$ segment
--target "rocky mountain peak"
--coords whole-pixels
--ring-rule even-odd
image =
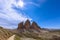
[[[29,28],[31,24],[29,20],[26,20],[26,21],[24,25],[26,29],[30,29]]]
[[[17,29],[19,30],[21,29],[30,30],[28,29],[32,30],[30,29],[36,30],[40,30],[40,28],[37,24],[36,22],[29,23],[31,22],[28,20],[26,20],[24,24],[24,22],[22,22],[18,24],[18,28]]]
[[[29,28],[36,30],[40,31],[39,30],[41,29],[36,22],[32,22],[31,27]]]
[[[18,29],[17,27],[18,30],[23,29],[23,22],[22,22],[18,24]]]

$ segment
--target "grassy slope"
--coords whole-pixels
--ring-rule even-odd
[[[10,31],[6,29],[4,29],[0,27],[0,40],[6,40],[7,39],[14,34],[16,35],[14,39],[17,40],[22,40],[19,38],[24,38],[22,39],[27,38],[33,39],[31,38],[38,40],[53,40],[57,39],[60,40],[60,31],[56,31],[55,29],[55,31],[51,31],[46,33],[39,33],[39,35],[33,32],[23,32],[21,33],[17,32],[17,30]]]
[[[56,39],[60,40],[60,34],[59,34],[60,32],[56,31],[56,32],[39,33],[39,35],[33,32],[22,32],[22,33],[14,33],[19,36],[17,39],[19,38],[20,39],[20,38],[23,38],[24,39],[24,38],[29,38],[32,39],[32,38],[37,40],[55,40]],[[58,32],[58,33],[57,32]],[[20,38],[19,37],[20,37]]]
[[[2,29],[4,28],[0,27],[0,40],[8,40],[6,39],[13,35],[13,33],[12,32],[7,30],[8,29]]]
[[[23,40],[25,38],[32,38],[38,40],[60,40],[60,32],[58,31],[52,31],[44,33],[39,33],[39,35],[33,32],[28,32],[16,33],[21,39],[22,36]]]

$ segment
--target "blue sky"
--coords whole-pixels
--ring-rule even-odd
[[[35,21],[37,24],[43,28],[48,28],[52,29],[50,28],[55,29],[60,29],[60,1],[58,0],[8,0],[10,1],[6,0],[0,0],[0,26],[3,26],[5,28],[17,28],[17,24],[20,22],[25,21],[28,19],[31,21]]]

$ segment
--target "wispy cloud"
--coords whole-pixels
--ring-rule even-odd
[[[27,0],[29,1],[25,0],[23,0],[27,3],[25,4],[28,5],[30,4],[34,6],[39,7],[44,3],[47,1],[45,0]]]
[[[19,22],[27,20],[27,19],[32,20],[32,19],[25,15],[23,14],[25,13],[21,13],[15,12],[17,11],[12,8],[13,4],[17,5],[16,4],[15,2],[17,1],[13,0],[0,0],[0,26],[4,26],[6,28],[12,28],[12,27],[16,28],[16,27]]]
[[[18,2],[21,1],[21,0],[0,0],[0,26],[4,26],[5,28],[16,28],[18,23],[22,21],[24,21],[28,19],[30,20],[33,20],[30,17],[24,14],[24,12],[23,11],[21,11],[22,9],[19,7],[19,5],[18,5],[19,3]],[[34,6],[40,7],[41,4],[45,2],[45,0],[36,0],[36,2],[32,0],[22,0],[24,2],[24,5],[34,5]],[[24,9],[24,8],[27,8],[27,7],[22,8]],[[25,1],[26,1],[26,2]],[[21,3],[20,4],[21,4]]]

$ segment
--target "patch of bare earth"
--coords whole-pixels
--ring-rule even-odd
[[[14,40],[15,36],[15,35],[12,36],[7,39],[8,40]]]
[[[29,38],[19,38],[22,40],[35,40],[37,39]]]

